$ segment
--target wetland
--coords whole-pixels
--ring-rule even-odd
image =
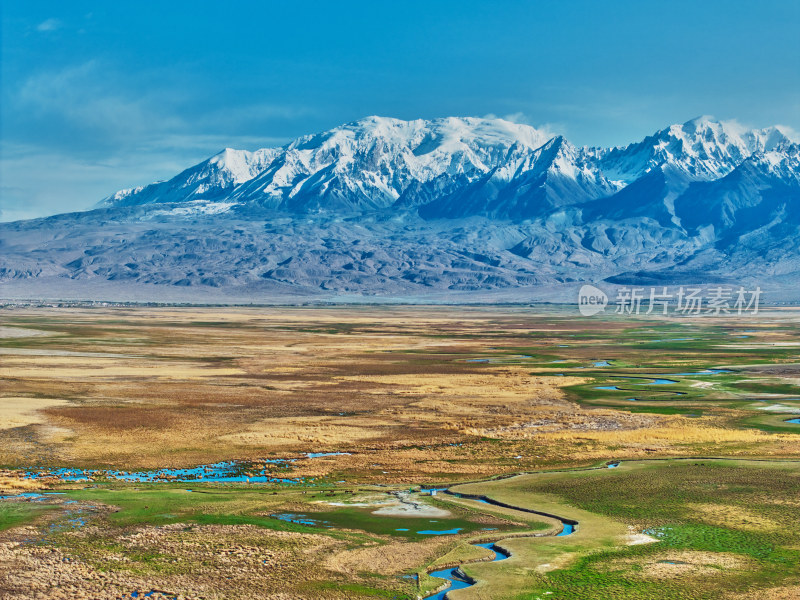
[[[342,306],[338,307],[6,307],[0,323],[0,596],[4,598],[405,598],[702,599],[789,598],[799,596],[800,414],[800,311],[776,308],[745,319],[723,316],[674,319],[607,316],[576,318],[569,307]]]

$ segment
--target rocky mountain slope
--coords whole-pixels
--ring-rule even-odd
[[[100,202],[95,210],[0,225],[0,296],[100,297],[173,300],[367,297],[426,298],[495,293],[518,300],[538,291],[588,281],[683,283],[757,282],[787,290],[800,288],[800,147],[778,127],[754,130],[704,117],[658,131],[641,141],[619,148],[576,148],[564,138],[498,119],[457,118],[409,121],[372,117],[315,135],[304,136],[283,147],[250,152],[228,149],[166,181],[115,193]]]

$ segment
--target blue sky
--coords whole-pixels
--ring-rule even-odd
[[[779,123],[800,131],[800,3],[795,0],[748,2],[729,1],[556,0],[492,2],[333,2],[77,1],[4,2],[2,7],[0,221],[84,209],[116,190],[168,177],[228,146],[249,149],[285,143],[289,139],[373,114],[409,119],[460,115],[497,115],[562,133],[576,144],[617,145],[637,140],[662,127],[706,113],[760,127]]]

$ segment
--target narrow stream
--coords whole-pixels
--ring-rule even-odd
[[[556,537],[567,536],[575,533],[578,522],[570,519],[566,519],[549,513],[518,507],[495,500],[486,496],[460,493],[444,489],[444,493],[460,498],[469,499],[483,503],[548,517],[560,521],[562,525],[561,531],[555,535]],[[430,572],[429,575],[449,581],[450,585],[443,590],[426,597],[426,600],[446,600],[447,593],[454,590],[463,589],[475,584],[467,580],[462,575],[461,566],[454,568],[444,569]],[[509,558],[510,554],[492,542],[487,543],[478,543],[472,545],[489,549],[495,553],[494,562]],[[612,463],[608,468],[616,467],[620,463]]]
[[[451,583],[447,588],[431,596],[425,597],[431,600],[444,600],[448,592],[469,587],[473,584],[462,578],[459,573],[460,567],[456,567],[430,572],[431,576],[447,580]],[[486,548],[494,552],[495,555],[491,562],[503,561],[510,556],[507,552],[501,549],[491,542],[487,543],[482,543],[472,544],[475,546]]]

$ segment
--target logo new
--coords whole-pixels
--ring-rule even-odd
[[[603,311],[608,303],[608,297],[603,291],[592,285],[584,285],[579,289],[578,302],[578,307],[582,316],[591,316]]]

